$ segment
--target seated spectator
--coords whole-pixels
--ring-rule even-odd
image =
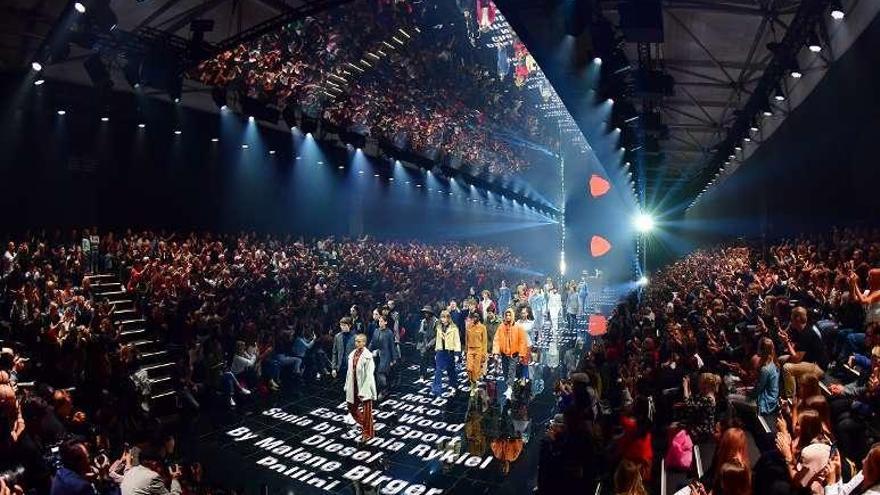
[[[793,440],[786,430],[777,433],[776,446],[786,463],[792,483],[796,486],[807,488],[815,495],[822,495],[824,491],[823,484],[819,475],[828,463],[831,451],[830,440],[824,430],[820,415],[814,410],[804,410],[798,414],[796,428],[797,437]]]
[[[858,493],[865,495],[880,495],[880,444],[874,444],[862,461],[862,469],[845,484],[841,479],[841,459],[839,454],[832,455],[827,474],[827,486],[825,490],[825,495],[848,495]]]
[[[642,469],[639,463],[627,460],[624,460],[619,463],[614,475],[614,491],[615,495],[648,495],[648,492],[644,484],[642,476]]]
[[[684,396],[684,419],[683,424],[695,443],[701,443],[711,440],[715,432],[717,408],[716,396],[720,380],[718,376],[710,373],[703,373],[699,375],[698,394],[691,394],[689,377],[685,377],[682,384]]]

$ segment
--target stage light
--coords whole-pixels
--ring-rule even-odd
[[[380,175],[378,174],[373,174],[375,175],[373,176],[378,178]]]
[[[640,213],[634,218],[633,223],[637,231],[644,233],[650,232],[654,228],[655,224],[654,219],[648,214],[644,212]]]
[[[819,53],[822,49],[819,39],[816,33],[812,32],[810,35],[808,47],[809,50],[814,53]]]
[[[753,121],[750,126],[750,131],[754,133],[755,133],[759,132],[759,128],[755,122]]]
[[[40,86],[44,84],[45,82],[45,80],[43,79],[37,79],[34,83],[35,86]]]
[[[646,276],[641,276],[637,282],[637,286],[638,285],[643,287],[648,285],[649,281],[649,280]]]
[[[143,123],[139,123],[138,126],[141,129],[143,129],[147,126]]]
[[[100,118],[101,122],[109,122],[110,118],[105,116]]]
[[[36,61],[33,61],[31,65],[33,71],[36,72],[40,72],[43,68],[42,64]]]
[[[365,173],[362,169],[361,171],[358,171],[359,176],[360,175],[363,175]]]
[[[57,115],[62,116],[66,115],[66,111],[62,109],[57,111]]]
[[[803,74],[802,73],[799,69],[794,69],[790,72],[790,76],[793,78],[797,79],[801,78]]]
[[[80,2],[76,2],[74,5],[75,10],[81,14],[85,13],[86,12],[86,8],[84,4]]]
[[[182,131],[180,130],[174,130],[174,134],[177,135],[181,135],[182,133]]]
[[[175,97],[174,100],[173,100],[175,104],[179,104],[181,100],[181,98],[179,97]]]
[[[601,65],[602,63],[602,59],[599,57],[595,57],[593,61],[593,63],[597,65]]]
[[[221,111],[226,111],[228,110],[228,106],[224,104],[220,108]]]
[[[343,170],[344,168],[345,167],[341,165],[337,167],[339,170]]]
[[[842,20],[845,16],[845,12],[842,7],[840,0],[832,0],[831,6],[832,5],[830,13],[831,17],[835,20]]]
[[[742,151],[742,147],[738,145],[734,147],[735,151],[739,152]]]
[[[774,98],[778,101],[784,101],[785,99],[785,94],[781,84],[777,83],[775,90],[775,93]]]
[[[276,153],[276,151],[274,150],[270,150],[269,153],[271,155],[275,155]]]
[[[744,141],[746,142],[750,142],[753,140],[750,137],[746,136],[745,138],[744,136]]]
[[[253,122],[255,121],[255,117],[251,115],[251,116],[248,117],[249,122]]]
[[[393,182],[395,179],[392,177],[388,178],[389,183],[390,182]],[[451,192],[450,194],[452,194]]]
[[[214,138],[210,139],[212,140],[210,141],[214,143],[219,142],[219,138],[214,137]]]
[[[217,107],[222,111],[227,110],[227,92],[224,88],[220,87],[214,87],[211,92],[212,99]]]
[[[249,147],[249,145],[247,144],[242,144],[241,147],[242,149],[247,150]]]

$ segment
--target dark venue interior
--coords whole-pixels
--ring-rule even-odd
[[[874,146],[880,125],[880,2],[873,0],[7,0],[0,5],[0,443],[0,495],[297,494],[880,495],[880,223],[872,187],[880,178]]]

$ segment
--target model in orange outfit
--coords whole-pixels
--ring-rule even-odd
[[[482,324],[479,312],[474,311],[469,314],[466,321],[466,367],[470,384],[471,395],[473,395],[476,391],[477,382],[481,379],[484,373],[488,350],[488,344],[487,331],[486,326]]]
[[[527,365],[529,361],[529,352],[528,339],[524,328],[515,323],[515,314],[513,309],[507,309],[504,313],[504,321],[497,329],[494,337],[493,346],[493,355],[501,358],[503,373],[506,379],[510,379],[512,374],[516,372],[516,359],[522,364]]]

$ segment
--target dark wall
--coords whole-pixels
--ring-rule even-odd
[[[880,18],[876,18],[843,57],[836,62],[813,92],[786,120],[773,136],[757,150],[743,166],[719,188],[704,198],[689,216],[689,220],[701,220],[706,239],[738,235],[756,236],[764,232],[771,237],[811,231],[823,231],[835,225],[854,224],[877,224],[880,207],[876,192],[880,177],[880,90]]]
[[[237,116],[194,112],[149,97],[118,94],[97,101],[92,90],[48,83],[36,89],[24,75],[4,80],[0,145],[0,233],[47,227],[156,228],[226,231],[251,230],[291,234],[354,236],[364,234],[431,241],[456,240],[507,245],[541,272],[554,269],[558,260],[545,246],[558,243],[556,224],[516,204],[385,161],[373,160],[351,150],[320,144],[303,136],[258,127]],[[55,113],[60,107],[68,112],[62,117]],[[101,115],[109,115],[110,122],[100,122]],[[145,121],[147,128],[139,129],[137,123]],[[455,196],[439,193],[453,189]]]

